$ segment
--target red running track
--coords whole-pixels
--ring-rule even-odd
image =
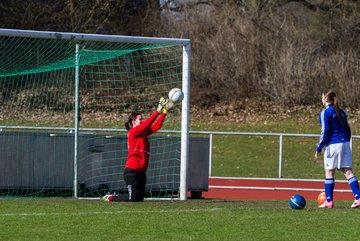
[[[315,180],[309,179],[305,180],[297,179],[275,179],[236,178],[209,177],[209,188],[208,192],[203,192],[202,197],[208,199],[244,200],[289,200],[292,195],[299,194],[310,200],[317,200],[318,194],[324,190],[324,180]],[[334,197],[335,200],[354,200],[354,197],[346,180],[336,180],[335,184]]]

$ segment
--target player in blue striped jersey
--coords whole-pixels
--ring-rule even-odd
[[[347,119],[347,115],[343,110],[339,108],[335,92],[331,90],[322,94],[322,102],[326,108],[320,113],[321,135],[320,140],[316,149],[315,158],[318,158],[321,154],[323,148],[325,147],[324,156],[325,180],[325,185],[326,201],[318,207],[325,208],[333,208],[334,204],[333,199],[333,192],[335,184],[335,171],[338,170],[342,171],[347,179],[350,187],[354,195],[355,200],[351,207],[357,209],[360,205],[360,197],[358,179],[354,174],[352,168],[352,151],[350,146],[351,132]]]

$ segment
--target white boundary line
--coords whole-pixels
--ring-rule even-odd
[[[179,197],[169,198],[171,197],[167,198],[157,198],[153,197],[155,198],[144,198],[144,200],[151,201],[180,201],[180,198]],[[75,199],[84,200],[91,200],[100,201],[104,201],[100,199],[102,198],[100,197],[79,197]],[[120,200],[119,202],[121,202]]]
[[[203,208],[205,209],[199,209],[169,210],[141,210],[137,211],[131,210],[118,211],[110,212],[87,212],[57,213],[53,213],[49,212],[49,213],[44,212],[34,213],[0,213],[0,217],[19,216],[80,216],[101,215],[114,215],[128,213],[166,213],[197,212],[211,212],[220,211],[224,209],[225,208],[215,208],[207,209]]]

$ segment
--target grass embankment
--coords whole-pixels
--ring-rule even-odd
[[[244,104],[219,104],[207,109],[203,109],[192,106],[191,111],[190,130],[211,131],[244,132],[283,133],[298,134],[320,134],[320,125],[317,119],[323,106],[284,106],[266,103],[261,104],[255,100],[249,100]],[[280,136],[213,135],[213,141],[212,176],[247,177],[278,177],[279,169],[279,148]],[[283,137],[282,156],[282,178],[323,178],[323,171],[322,160],[313,160],[315,148],[318,141],[318,137]],[[114,113],[104,113],[98,116],[84,114],[80,127],[123,128],[124,116],[119,116]],[[346,109],[353,135],[360,135],[360,110]],[[353,139],[353,149],[354,171],[360,170],[360,139]],[[22,123],[17,122],[12,124],[8,122],[7,125],[16,125],[36,126],[37,123],[29,121]],[[45,125],[49,126],[58,126],[59,120],[55,115],[51,122]],[[170,114],[162,129],[166,129],[172,118]],[[74,125],[70,121],[69,126]],[[199,135],[207,137],[209,135]]]
[[[321,127],[318,120],[318,116],[321,110],[322,106],[299,106],[293,107],[249,105],[248,108],[237,110],[233,108],[217,106],[210,111],[204,111],[200,110],[193,111],[191,123],[191,130],[225,131],[238,132],[254,132],[277,133],[304,134],[319,134]],[[213,135],[213,149],[212,172],[212,176],[257,177],[278,177],[279,157],[279,136],[245,136]],[[318,141],[318,137],[283,137],[282,177],[289,178],[323,178],[323,170],[322,159],[318,160],[314,160],[314,154],[316,145]],[[352,130],[353,135],[360,135],[359,111],[355,110],[347,109],[349,120]],[[353,139],[353,150],[354,170],[360,170],[360,139]]]

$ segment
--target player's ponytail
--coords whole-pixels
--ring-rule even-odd
[[[128,131],[133,127],[132,122],[133,121],[137,119],[135,118],[139,115],[141,115],[140,113],[136,113],[134,112],[130,114],[128,118],[128,120],[125,124],[125,127],[127,130]]]
[[[326,97],[328,103],[334,106],[335,111],[339,120],[342,125],[344,124],[344,120],[342,115],[341,114],[340,108],[337,100],[336,93],[334,91],[330,90],[328,92],[324,92],[324,96]]]

